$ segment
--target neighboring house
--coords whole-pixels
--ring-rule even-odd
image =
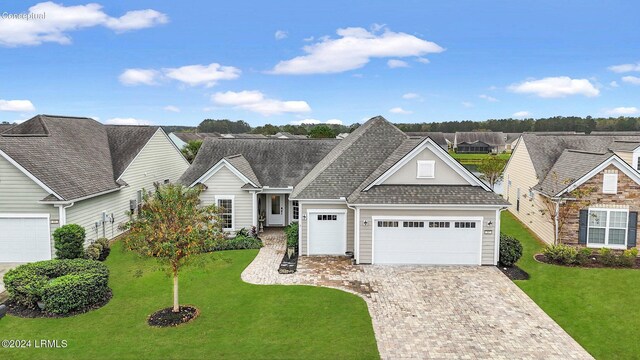
[[[226,210],[225,225],[230,230],[257,224],[259,213],[266,212],[266,225],[280,225],[299,220],[299,250],[302,255],[342,255],[352,252],[358,264],[454,264],[493,265],[497,264],[500,223],[499,212],[509,204],[457,162],[441,147],[429,138],[411,138],[380,116],[370,120],[342,140],[269,140],[255,141],[208,139],[181,181],[192,186],[205,185],[202,198],[205,203],[216,203]]]
[[[140,203],[143,189],[152,190],[154,183],[176,181],[189,165],[179,151],[160,127],[152,126],[126,126],[104,125],[92,119],[45,115],[39,115],[0,134],[0,230],[0,262],[23,262],[50,259],[54,253],[51,233],[60,226],[67,224],[78,224],[85,228],[88,243],[100,237],[112,238],[120,234],[119,225],[129,220],[126,213]]]
[[[283,139],[305,139],[308,137],[305,135],[295,135],[288,132],[279,132],[275,134],[270,136],[270,137],[274,138]]]
[[[477,132],[456,132],[454,139],[453,150],[458,153],[501,153],[506,150],[505,141],[505,135],[501,132],[483,132],[479,131]]]
[[[217,133],[204,133],[182,132],[173,132],[169,134],[169,137],[178,148],[181,149],[190,141],[199,140],[197,141],[202,141],[206,138],[211,137],[221,137],[221,134]]]
[[[16,125],[14,124],[0,124],[0,133],[1,133],[13,127],[14,126]]]
[[[268,137],[266,135],[260,134],[242,133],[234,134],[228,133],[230,134],[222,134],[221,137],[225,138],[229,138],[234,139],[232,138],[239,139],[264,139]]]
[[[337,139],[341,140],[345,138],[350,134],[348,133],[341,133],[337,135],[336,138]]]
[[[443,135],[447,144],[449,150],[452,150],[455,138],[455,133],[443,133]]]
[[[505,143],[505,150],[506,152],[510,152],[514,149],[517,142],[522,133],[504,133]]]
[[[556,238],[562,243],[583,245],[591,247],[607,247],[618,249],[637,246],[637,212],[640,207],[640,175],[628,162],[640,144],[640,136],[604,136],[570,135],[561,136],[522,134],[504,171],[505,187],[504,196],[511,204],[508,210],[547,243],[553,243]],[[548,214],[550,208],[562,214],[557,227]],[[579,201],[579,206],[566,205],[573,201]],[[630,151],[631,157],[622,158]]]
[[[447,141],[443,133],[441,132],[406,132],[407,135],[411,137],[428,137],[430,138],[437,144],[445,150],[448,150],[449,146]]]

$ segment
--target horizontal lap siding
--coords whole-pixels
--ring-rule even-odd
[[[49,214],[51,220],[59,220],[59,214],[58,209],[51,205],[45,205],[37,203],[50,194],[48,193],[8,161],[0,156],[0,214]],[[50,224],[50,230],[52,234],[57,228],[58,224]],[[53,242],[51,248],[54,249]]]
[[[87,243],[103,235],[103,228],[101,220],[103,210],[109,214],[113,214],[115,221],[112,228],[111,223],[105,224],[104,234],[108,239],[120,235],[119,225],[128,221],[129,201],[137,199],[137,191],[143,189],[150,191],[154,189],[154,182],[162,183],[166,178],[175,183],[186,170],[189,165],[182,157],[176,148],[162,132],[158,130],[138,156],[130,165],[121,178],[129,185],[118,191],[79,202],[67,209],[67,224],[79,224],[85,228],[87,235]],[[99,222],[99,227],[96,232],[95,222]]]
[[[426,217],[439,217],[443,216],[462,217],[483,217],[482,232],[482,256],[481,263],[484,265],[495,265],[495,232],[500,230],[495,230],[496,218],[496,214],[495,210],[413,210],[391,209],[360,209],[360,263],[369,264],[372,262],[372,230],[375,225],[372,221],[372,217],[382,217],[386,216],[393,217],[403,217],[407,216]],[[490,234],[484,234],[485,230],[492,230]],[[363,225],[364,221],[367,221],[367,226]],[[492,225],[487,225],[490,220]]]
[[[308,220],[303,220],[302,216],[307,214],[307,210],[312,209],[330,209],[347,210],[347,251],[354,251],[354,211],[350,209],[344,204],[315,204],[300,202],[300,209],[299,232],[301,240],[300,249],[300,254],[307,255],[307,232]]]
[[[244,228],[250,229],[253,225],[253,201],[251,193],[240,188],[246,183],[241,180],[225,166],[218,171],[205,182],[207,188],[201,195],[201,200],[203,205],[216,205],[215,198],[216,195],[234,195],[234,211],[235,231]]]

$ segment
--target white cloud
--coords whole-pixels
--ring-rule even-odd
[[[119,80],[122,84],[126,85],[131,86],[142,84],[147,85],[157,85],[157,80],[160,75],[158,71],[151,69],[137,69],[133,68],[131,69],[127,69],[119,76]]]
[[[306,101],[284,101],[267,98],[262,92],[255,90],[251,91],[245,91],[235,92],[231,91],[223,92],[219,92],[212,95],[211,99],[215,104],[225,106],[231,106],[255,112],[266,116],[270,115],[286,113],[304,113],[312,110]]]
[[[281,30],[277,30],[274,35],[274,36],[276,40],[280,40],[284,39],[288,37],[288,33],[285,31]]]
[[[337,125],[341,125],[343,124],[342,120],[338,119],[330,119],[323,122],[323,121],[317,119],[309,118],[305,119],[293,121],[290,122],[291,125],[315,125],[320,124]]]
[[[401,107],[394,107],[389,110],[390,113],[397,114],[407,115],[413,113],[413,111],[406,110]]]
[[[192,65],[175,68],[170,68],[162,69],[166,77],[182,82],[191,86],[203,85],[207,87],[211,87],[221,80],[230,80],[238,78],[241,74],[241,70],[232,66],[223,66],[217,63],[212,63],[207,66],[203,65]]]
[[[623,78],[622,76],[622,81],[628,83],[635,85],[640,85],[640,77],[632,76],[624,76]]]
[[[415,99],[419,99],[422,97],[419,94],[415,93],[406,93],[402,95],[402,98],[405,99],[410,100]]]
[[[465,101],[461,103],[463,107],[467,108],[471,108],[474,107],[474,104],[470,102]]]
[[[498,100],[499,99],[495,99],[497,98],[484,94],[482,94],[478,96],[480,98],[490,102],[497,102]]]
[[[387,64],[389,68],[402,68],[409,67],[409,65],[406,61],[395,59],[391,59],[387,61]]]
[[[303,41],[308,42],[310,42],[314,40],[315,39],[314,36],[309,36],[311,37],[304,38]]]
[[[68,33],[90,27],[103,26],[118,32],[141,29],[163,24],[168,22],[168,17],[164,14],[151,9],[130,11],[118,18],[112,17],[103,12],[102,5],[94,3],[67,7],[50,1],[36,4],[28,9],[27,14],[45,14],[45,19],[35,18],[31,19],[9,18],[2,19],[2,25],[0,29],[0,45],[12,47],[19,46],[33,46],[48,42],[52,42],[60,44],[71,44],[71,38]]]
[[[609,84],[610,87],[615,88],[619,87],[619,83],[618,85],[617,81],[611,81]]]
[[[608,67],[609,70],[617,73],[634,72],[640,72],[640,63],[635,63],[637,64],[624,64],[616,65]]]
[[[0,99],[0,111],[17,112],[28,112],[35,111],[35,108],[31,101],[27,100],[6,100]]]
[[[417,61],[424,64],[429,64],[430,62],[430,60],[426,58],[420,57],[419,57],[415,60]]]
[[[574,95],[582,95],[588,97],[594,97],[599,95],[600,91],[587,79],[574,79],[564,76],[558,77],[549,77],[536,80],[537,79],[528,80],[518,84],[514,84],[508,87],[508,90],[517,93],[532,94],[544,98],[559,98]]]
[[[377,30],[383,29],[381,34],[376,31],[369,31],[361,27],[341,28],[336,31],[339,38],[335,39],[326,37],[321,38],[319,42],[303,47],[304,55],[280,62],[272,69],[271,74],[301,74],[338,73],[363,67],[373,58],[406,57],[419,57],[431,53],[438,53],[445,50],[435,43],[424,40],[410,34],[393,32],[376,25]]]
[[[107,120],[106,119],[105,124],[110,125],[152,125],[152,123],[146,120],[144,120],[133,118],[111,118]]]
[[[616,108],[610,109],[605,112],[609,115],[624,116],[631,115],[635,115],[640,114],[640,109],[636,107],[618,107]]]
[[[177,113],[181,111],[181,109],[176,106],[170,105],[166,106],[163,109],[168,112],[172,112]]]
[[[512,116],[516,118],[521,118],[530,117],[530,112],[526,111],[519,111],[515,113]]]

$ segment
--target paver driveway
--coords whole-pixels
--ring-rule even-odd
[[[426,266],[350,265],[347,260],[335,257],[304,257],[300,260],[297,273],[289,275],[277,274],[277,268],[285,249],[283,234],[277,232],[268,232],[262,237],[266,245],[242,274],[243,281],[256,284],[305,284],[338,288],[362,296],[368,304],[381,357],[385,359],[407,358],[422,359],[591,359],[592,357],[513,283],[494,267]]]

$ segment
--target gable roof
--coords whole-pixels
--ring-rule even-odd
[[[236,169],[242,174],[246,177],[256,186],[260,186],[260,183],[252,168],[250,164],[242,154],[238,154],[236,155],[228,156],[224,158],[227,162]]]
[[[0,151],[5,154],[25,171],[40,182],[60,200],[72,200],[119,189],[124,184],[117,181],[118,177],[117,173],[124,170],[159,127],[148,127],[142,131],[140,127],[120,126],[117,130],[89,118],[42,115],[38,115],[0,134]]]
[[[408,138],[405,134],[380,116],[371,119],[351,133],[348,137],[344,139],[306,175],[294,189],[291,195],[292,198],[310,199],[336,199],[349,196],[365,179]]]
[[[612,143],[609,148],[609,149],[613,151],[632,152],[637,149],[640,145],[640,138],[639,136],[639,140],[633,141],[629,141],[617,140]]]
[[[603,153],[591,152],[577,150],[565,149],[559,157],[545,177],[534,189],[550,196],[554,196],[564,189],[589,172],[600,164],[615,154],[608,152]]]
[[[272,138],[254,139],[242,139],[208,138],[204,142],[192,164],[179,180],[184,184],[191,185],[214,166],[223,158],[241,154],[254,173],[255,178],[261,186],[280,187],[287,187],[296,185],[314,166],[338,144],[340,140],[330,139],[276,139]],[[249,174],[243,173],[247,178],[251,178]]]
[[[462,143],[470,143],[481,142],[486,144],[490,146],[498,146],[505,145],[505,135],[501,132],[483,132],[480,131],[476,132],[456,132],[454,142],[455,145]]]

